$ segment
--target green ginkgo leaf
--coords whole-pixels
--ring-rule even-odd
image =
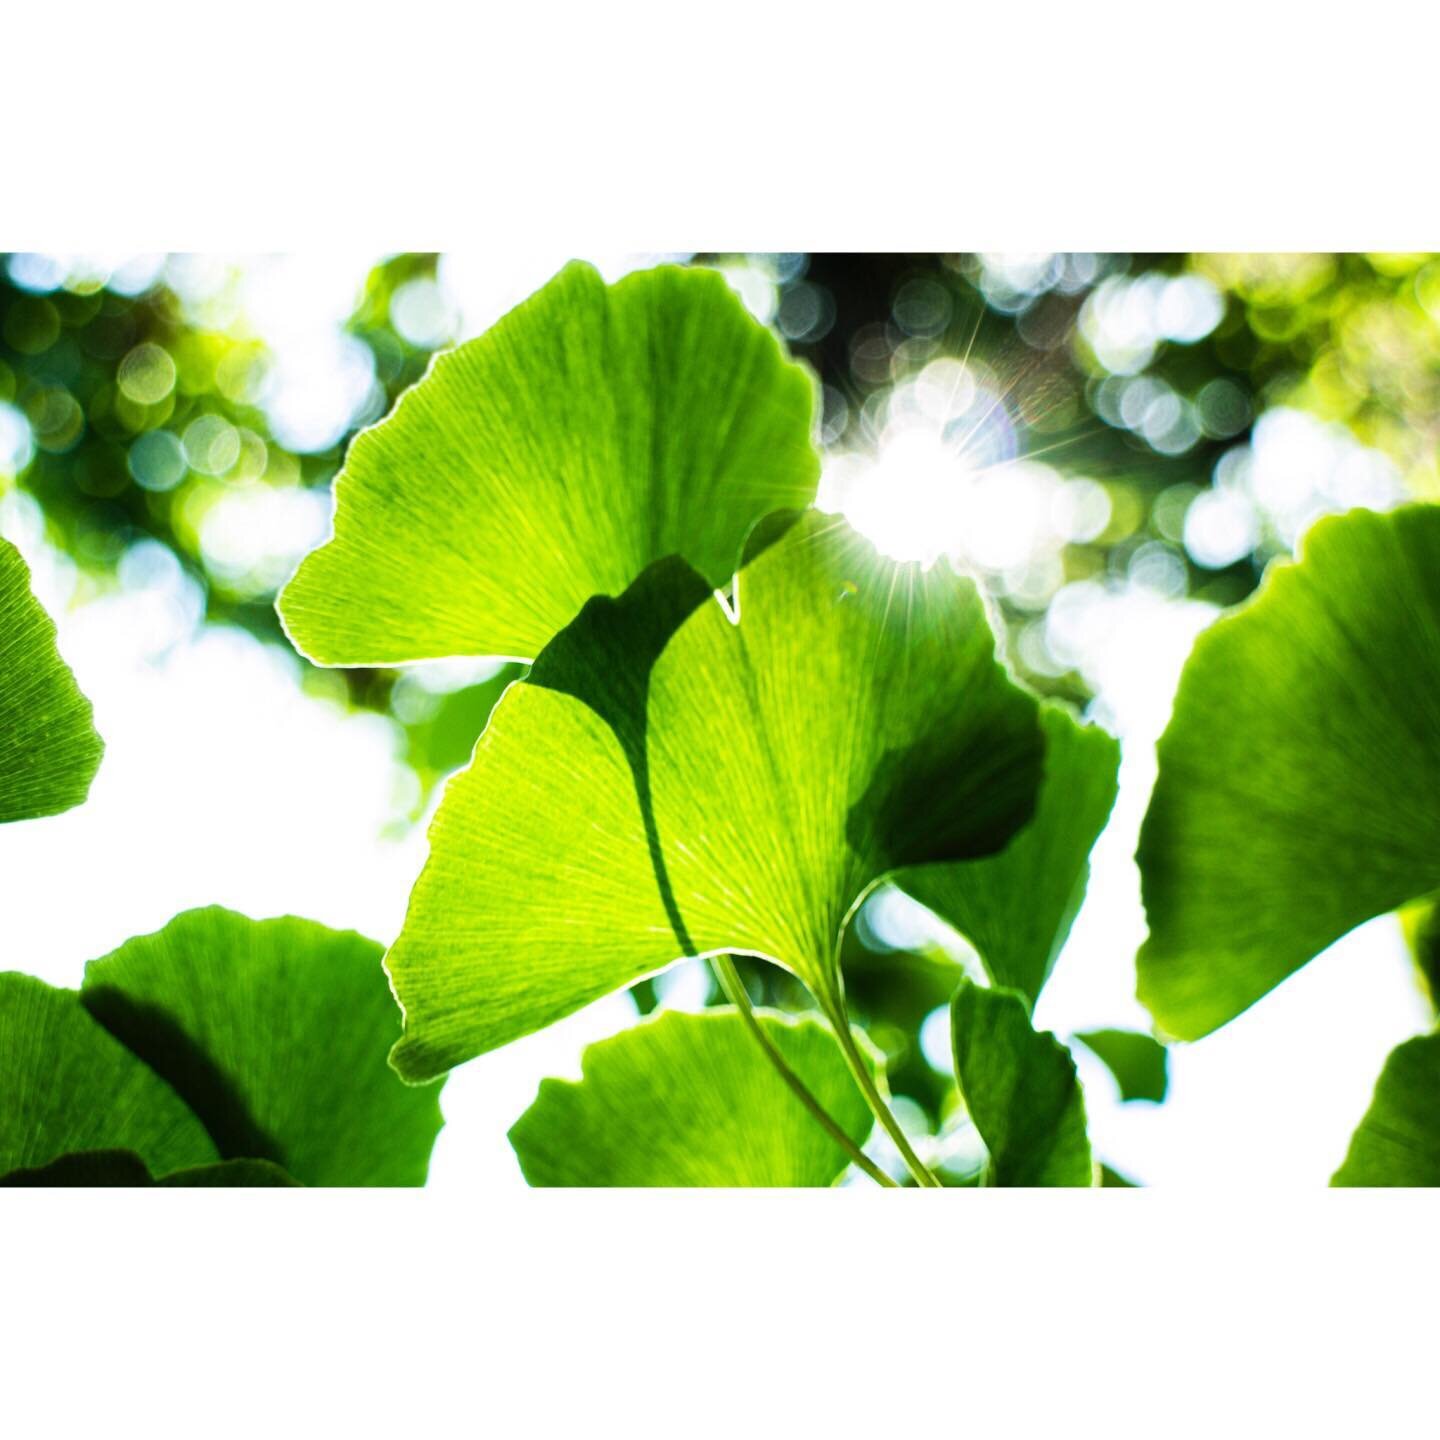
[[[386,1064],[386,1053],[400,1031],[400,1016],[381,969],[381,946],[361,936],[292,917],[258,922],[216,907],[182,913],[156,934],[137,937],[86,967],[80,1000],[97,1020],[173,1087],[205,1124],[222,1156],[271,1160],[304,1185],[423,1185],[434,1140],[442,1124],[436,1086],[421,1090],[403,1085]]]
[[[1440,1033],[1432,1033],[1404,1042],[1390,1054],[1380,1076],[1370,1106],[1354,1135],[1344,1162],[1331,1180],[1333,1185],[1344,1187],[1440,1187]]]
[[[986,1176],[990,1184],[1013,1187],[1088,1186],[1094,1184],[1094,1165],[1088,1140],[1083,1099],[1071,1056],[1055,1036],[1032,1028],[1025,997],[1017,992],[979,986],[963,980],[952,1002],[952,1035],[957,1081],[968,1112],[989,1153]]]
[[[147,1187],[156,1185],[167,1188],[255,1188],[294,1187],[297,1183],[276,1165],[264,1160],[233,1160],[176,1170],[156,1180],[138,1155],[126,1150],[99,1150],[67,1154],[39,1168],[17,1170],[0,1177],[0,1187]]]
[[[1115,802],[1119,761],[1119,742],[1098,726],[1079,724],[1064,707],[1048,703],[1041,711],[1046,743],[1043,780],[1034,819],[995,857],[949,865],[931,865],[899,873],[895,882],[970,939],[994,984],[1024,993],[1032,1006],[1046,981],[1083,900],[1088,879],[1090,854]]]
[[[1440,507],[1421,504],[1382,514],[1360,511],[1320,521],[1309,531],[1300,562],[1275,566],[1255,599],[1202,634],[1183,673],[1171,722],[1159,744],[1159,775],[1138,848],[1150,936],[1139,957],[1140,996],[1164,1030],[1181,1039],[1198,1038],[1234,1017],[1356,925],[1440,886]]]
[[[660,267],[605,286],[593,268],[576,262],[482,336],[441,357],[384,422],[355,438],[336,484],[335,538],[304,561],[278,602],[286,629],[302,653],[323,664],[365,665],[463,654],[533,658],[593,594],[618,594],[657,558],[680,554],[715,588],[729,585],[748,530],[771,510],[810,503],[820,468],[811,440],[813,384],[714,271]]]
[[[653,566],[621,599],[594,599],[499,704],[467,770],[451,780],[430,832],[430,858],[413,892],[404,929],[386,960],[407,1024],[391,1063],[418,1080],[533,1031],[683,956],[741,952],[773,959],[805,982],[829,1018],[844,1023],[836,942],[853,907],[880,878],[906,865],[994,854],[1033,813],[1043,750],[1037,703],[1003,672],[975,586],[941,567],[887,566],[840,522],[810,511],[779,538],[768,528],[737,583],[738,625],[701,577],[678,559]]]
[[[1121,1029],[1100,1029],[1077,1034],[1075,1038],[1100,1059],[1116,1080],[1123,1102],[1142,1101],[1163,1102],[1168,1090],[1168,1050],[1150,1035]]]
[[[818,1127],[749,1033],[739,1011],[726,1008],[695,1014],[664,1012],[584,1051],[581,1081],[543,1080],[536,1100],[509,1132],[526,1179],[534,1186],[682,1186],[789,1187],[832,1185],[847,1168],[848,1158],[838,1143]],[[864,1143],[874,1120],[824,1021],[757,1010],[756,1017],[793,1071],[856,1144]]]
[[[25,974],[0,974],[0,1174],[43,1167],[75,1151],[124,1150],[133,1152],[153,1175],[216,1161],[218,1152],[204,1126],[172,1088],[89,1016],[74,991],[55,988]]]
[[[57,651],[55,625],[31,593],[28,568],[16,548],[0,539],[0,823],[57,814],[84,801],[99,765],[104,746],[93,726],[93,710]]]

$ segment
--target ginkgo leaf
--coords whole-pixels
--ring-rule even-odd
[[[176,1170],[156,1180],[138,1155],[127,1150],[99,1150],[67,1154],[39,1168],[16,1170],[0,1178],[0,1187],[120,1187],[213,1188],[294,1187],[297,1183],[276,1165],[264,1160],[233,1160]]]
[[[618,594],[657,558],[680,554],[715,588],[729,585],[747,532],[769,511],[810,503],[820,468],[811,440],[814,386],[715,271],[668,267],[637,273],[608,288],[590,266],[576,262],[479,338],[441,356],[386,420],[355,438],[336,484],[334,538],[304,561],[278,602],[286,629],[302,653],[323,664],[364,665],[461,654],[533,658],[593,594]]]
[[[1088,881],[1089,855],[1110,814],[1117,793],[1119,743],[1099,726],[1079,724],[1063,706],[1046,704],[1041,717],[1046,743],[1043,780],[1035,816],[997,856],[958,864],[928,866],[901,872],[894,881],[967,937],[975,947],[993,983],[1024,993],[1032,1006],[1046,981],[1082,902]]]
[[[653,566],[620,600],[594,599],[499,704],[467,770],[451,780],[430,832],[431,856],[413,892],[404,929],[386,960],[407,1025],[391,1060],[407,1078],[427,1078],[547,1024],[683,956],[738,952],[770,958],[802,979],[832,1020],[843,1015],[837,953],[842,924],[869,887],[898,867],[995,853],[1033,813],[1043,747],[1036,702],[1003,672],[976,588],[946,568],[889,567],[839,522],[810,511],[778,539],[768,530],[737,582],[738,625],[697,574],[678,559]]]
[[[442,1123],[436,1086],[421,1091],[402,1084],[386,1064],[386,1053],[400,1031],[400,1016],[381,969],[381,946],[361,936],[292,917],[258,921],[216,907],[182,913],[155,934],[132,938],[112,954],[87,965],[80,998],[95,1019],[167,1081],[203,1121],[223,1156],[269,1159],[305,1185],[423,1185],[431,1149]]]
[[[774,1068],[736,1010],[725,1008],[694,1014],[665,1012],[585,1049],[581,1081],[543,1080],[536,1100],[509,1132],[528,1183],[538,1186],[829,1186],[843,1174],[849,1162],[840,1145],[819,1127]],[[755,1015],[791,1069],[857,1145],[864,1143],[874,1120],[825,1023],[814,1017],[793,1018],[758,1010]]]
[[[1100,1029],[1077,1034],[1074,1038],[1082,1043],[1105,1065],[1117,1082],[1122,1102],[1142,1101],[1163,1102],[1168,1090],[1168,1050],[1151,1036],[1139,1032],[1116,1029]]]
[[[1440,1033],[1432,1033],[1404,1042],[1389,1055],[1378,1081],[1371,1104],[1354,1135],[1344,1162],[1331,1180],[1333,1185],[1344,1187],[1440,1187]]]
[[[952,1002],[952,1035],[957,1081],[968,1112],[989,1153],[987,1180],[992,1184],[1011,1187],[1090,1186],[1094,1181],[1094,1166],[1088,1141],[1083,1101],[1072,1058],[1055,1036],[1032,1028],[1025,997],[1014,991],[983,987],[963,980]]]
[[[120,1149],[132,1151],[154,1175],[215,1161],[218,1153],[206,1129],[172,1088],[86,1014],[75,991],[55,988],[25,974],[0,974],[0,1174],[43,1167],[71,1152]]]
[[[1137,852],[1151,934],[1139,957],[1140,996],[1164,1030],[1181,1039],[1198,1038],[1234,1017],[1356,925],[1440,886],[1440,507],[1421,504],[1385,514],[1357,511],[1318,522],[1306,537],[1300,562],[1274,566],[1254,599],[1201,634],[1182,676],[1172,719],[1158,747],[1159,774]]]
[[[94,728],[92,708],[56,649],[56,626],[31,593],[28,567],[14,546],[0,538],[0,823],[57,814],[84,801],[99,764],[104,746]]]

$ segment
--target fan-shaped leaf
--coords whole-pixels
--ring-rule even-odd
[[[267,1159],[307,1185],[423,1185],[433,1142],[441,1126],[437,1087],[419,1091],[403,1085],[388,1067],[385,1055],[400,1031],[400,1017],[381,970],[381,946],[363,937],[292,917],[257,922],[218,907],[182,913],[156,934],[132,938],[111,955],[87,965],[80,999],[97,1020],[172,1085],[204,1122],[223,1156]]]
[[[92,724],[93,710],[57,651],[55,626],[31,593],[28,568],[16,548],[0,539],[0,823],[55,814],[84,801],[101,759],[103,745]]]
[[[1033,812],[1043,746],[1035,702],[1004,675],[975,588],[946,569],[889,568],[839,523],[811,512],[749,562],[738,581],[739,625],[683,562],[661,562],[618,601],[595,599],[500,703],[468,769],[451,781],[431,831],[431,851],[388,965],[407,1023],[392,1060],[405,1076],[422,1079],[538,1028],[682,956],[737,951],[774,959],[804,980],[832,1018],[841,1009],[836,940],[853,905],[876,880],[901,866],[994,853]]]
[[[585,1050],[581,1082],[545,1079],[536,1100],[509,1133],[528,1182],[538,1186],[828,1186],[848,1168],[847,1156],[791,1093],[735,1010],[726,1008],[695,1014],[664,1012]],[[790,1018],[759,1010],[756,1016],[792,1070],[857,1145],[864,1142],[874,1121],[852,1078],[827,1026],[815,1017]]]
[[[1300,563],[1276,566],[1254,600],[1201,635],[1183,674],[1172,719],[1159,745],[1159,775],[1138,848],[1151,935],[1139,958],[1141,997],[1166,1032],[1195,1039],[1231,1019],[1355,925],[1440,886],[1440,507],[1423,505],[1382,514],[1360,511],[1318,522],[1308,535]]]
[[[573,264],[483,336],[443,356],[383,423],[357,437],[336,484],[335,538],[304,562],[279,601],[285,626],[303,653],[324,664],[359,665],[458,655],[535,656],[593,594],[617,594],[661,556],[682,555],[716,588],[729,585],[747,532],[767,512],[811,501],[820,469],[810,439],[814,387],[715,272],[661,267],[606,286],[588,265]]]

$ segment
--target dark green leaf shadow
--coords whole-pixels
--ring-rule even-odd
[[[103,983],[87,985],[80,992],[80,1002],[100,1025],[158,1074],[177,1092],[204,1126],[223,1159],[251,1158],[280,1163],[284,1160],[278,1143],[257,1124],[237,1087],[171,1015],[161,1007],[135,999],[117,987]]]
[[[140,1156],[131,1151],[114,1149],[75,1152],[63,1155],[43,1166],[15,1170],[0,1178],[0,1188],[135,1188],[146,1187],[179,1188],[213,1188],[298,1187],[298,1183],[281,1168],[265,1160],[247,1159],[226,1160],[221,1163],[180,1169],[155,1179]]]
[[[652,797],[647,741],[649,688],[653,669],[674,634],[691,614],[714,596],[710,586],[684,559],[673,555],[652,563],[620,597],[599,596],[588,600],[575,620],[550,643],[536,660],[526,682],[570,696],[590,708],[614,733],[631,773],[655,879],[669,923],[684,956],[696,951],[680,912],[661,846]]]
[[[653,801],[648,750],[649,694],[654,667],[679,629],[716,592],[682,557],[671,556],[652,563],[619,597],[593,596],[537,658],[525,682],[570,696],[588,707],[614,733],[632,777],[655,882],[681,955],[697,955],[668,872]],[[849,809],[846,840],[857,854],[880,856],[887,871],[934,861],[962,861],[991,855],[1033,816],[1045,742],[1038,726],[1020,727],[989,745],[972,770],[966,787],[971,801],[936,814],[932,799],[952,782],[957,735],[949,724],[882,755],[862,796]],[[814,512],[779,511],[759,522],[745,547],[744,564],[752,562]]]

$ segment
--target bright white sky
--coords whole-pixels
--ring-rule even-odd
[[[124,592],[78,605],[70,566],[44,543],[34,507],[13,492],[0,501],[0,529],[30,561],[38,594],[59,623],[61,649],[93,704],[107,753],[88,803],[60,817],[0,828],[0,873],[8,876],[2,964],[73,986],[87,961],[191,906],[218,902],[257,917],[295,913],[392,941],[425,854],[424,827],[405,824],[410,784],[389,719],[349,713],[300,691],[298,662],[236,630],[198,627],[198,597],[158,546],[130,567]],[[1346,938],[1240,1019],[1204,1041],[1171,1051],[1172,1096],[1165,1106],[1120,1105],[1108,1072],[1081,1049],[1078,1057],[1098,1153],[1122,1173],[1157,1186],[1322,1185],[1342,1158],[1388,1050],[1430,1023],[1395,922],[1382,918]],[[1145,933],[1133,849],[1154,772],[1153,752],[1188,645],[1213,612],[1135,580],[1075,598],[1085,622],[1062,635],[1098,694],[1096,712],[1123,740],[1121,799],[1094,856],[1090,893],[1036,1017],[1061,1034],[1104,1025],[1147,1026],[1134,996],[1133,956]],[[447,1125],[436,1148],[431,1184],[484,1189],[523,1184],[505,1136],[545,1074],[578,1075],[581,1047],[630,1023],[634,1006],[620,995],[456,1072],[444,1092]],[[285,284],[267,267],[255,311],[286,318],[293,390],[283,401],[292,424],[320,428],[335,394],[321,387],[307,415],[305,376],[323,372],[353,284],[316,285],[326,266],[291,261]],[[895,552],[935,552],[934,490],[902,480],[877,497],[868,471],[843,508]],[[465,334],[481,328],[557,266],[475,267],[466,293],[459,258],[446,260]],[[1007,489],[986,478],[987,543],[1005,551],[1018,527],[1033,535],[1037,476]],[[253,547],[272,523],[276,552],[295,547],[293,516],[247,512],[245,542]],[[1276,424],[1251,471],[1285,474],[1284,426]],[[308,332],[283,299],[320,298]],[[1314,448],[1323,442],[1302,421],[1290,422],[1291,444]],[[680,971],[668,1003],[693,1004],[696,988]],[[748,297],[762,312],[767,299],[750,276]],[[1325,475],[1312,452],[1306,473]]]

